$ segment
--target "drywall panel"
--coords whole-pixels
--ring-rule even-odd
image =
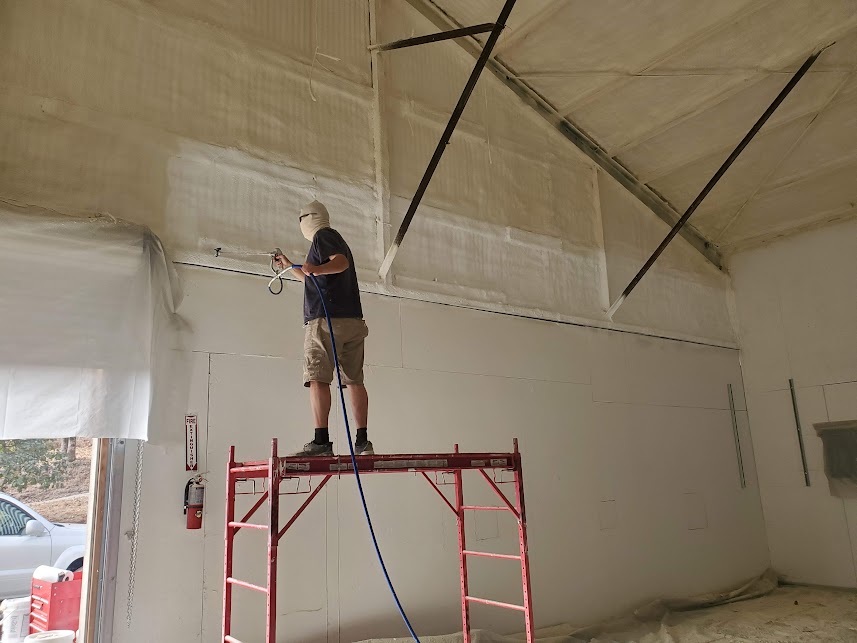
[[[733,277],[748,389],[759,388],[784,388],[791,376],[800,387],[857,381],[857,344],[854,340],[854,329],[857,325],[857,298],[852,296],[857,278],[857,254],[853,251],[857,238],[857,221],[847,221],[780,240],[766,248],[736,254],[730,261],[730,271]]]
[[[378,452],[443,452],[458,443],[463,450],[508,449],[517,436],[524,458],[536,622],[593,622],[662,595],[694,593],[732,584],[765,568],[769,562],[753,472],[745,490],[740,488],[730,414],[723,401],[710,396],[710,384],[733,373],[736,352],[652,339],[672,351],[649,346],[596,371],[592,363],[629,335],[389,298],[364,293],[370,329],[367,357],[377,340],[380,357],[365,368],[371,402],[370,431]],[[180,312],[188,322],[182,340],[195,367],[193,376],[174,368],[174,398],[157,409],[160,424],[175,427],[175,440],[162,447],[148,447],[143,480],[143,523],[136,584],[143,597],[163,590],[163,577],[182,575],[185,594],[200,597],[191,616],[157,632],[165,643],[218,638],[221,618],[223,470],[228,445],[236,444],[239,458],[264,458],[275,436],[285,454],[311,438],[312,423],[306,390],[301,385],[300,335],[288,329],[300,311],[284,312],[299,302],[292,286],[279,299],[266,294],[262,278],[199,268],[180,269],[187,297]],[[404,633],[371,553],[353,482],[350,478],[333,481],[295,525],[280,550],[280,568],[283,581],[279,611],[283,632],[307,641],[347,641],[374,636],[400,636]],[[420,635],[452,632],[460,627],[454,517],[420,478],[366,479],[366,493],[382,547],[397,588]],[[181,431],[184,414],[198,409],[207,431],[208,499],[202,532],[186,532],[180,511],[159,499],[180,492],[185,480]],[[684,383],[658,404],[592,401],[597,377],[651,379],[652,373],[629,368],[630,362],[662,359],[661,371],[677,368]],[[501,600],[520,601],[519,575],[514,566],[485,564],[472,569],[472,591]],[[469,522],[468,539],[484,551],[515,552],[515,522],[491,515]],[[250,581],[263,581],[264,553],[260,534],[239,534],[238,574]],[[236,590],[237,636],[257,637],[264,606],[257,596]],[[474,609],[475,626],[504,631],[520,631],[518,614]],[[151,626],[135,613],[132,629],[122,632],[121,643],[148,642]],[[491,491],[476,477],[467,480],[467,502],[492,503]],[[345,438],[341,414],[334,404],[330,425],[337,450],[344,452]],[[127,586],[119,584],[116,616],[124,618]],[[195,548],[192,556],[164,541],[171,538]],[[120,578],[127,577],[127,549],[121,559]],[[225,298],[244,315],[223,311]],[[306,496],[283,496],[289,507]],[[666,378],[664,389],[674,388],[678,381]],[[742,431],[746,431],[745,413],[738,411]]]
[[[846,516],[842,499],[831,497],[825,476],[818,472],[812,472],[811,487],[786,488],[776,485],[762,485],[762,497],[773,567],[788,580],[797,582],[844,587],[857,587],[853,555]]]
[[[797,404],[801,425],[801,430],[808,470],[824,473],[824,455],[823,444],[814,427],[815,424],[830,421],[823,389],[820,385],[806,388],[796,388],[796,395]]]
[[[827,385],[823,387],[829,421],[843,421],[857,418],[857,382],[850,382],[846,383]]]
[[[750,425],[749,416],[748,411],[737,411],[736,416],[745,482],[746,485],[758,487],[759,483],[753,436]]]
[[[667,342],[660,339],[625,333],[619,335],[605,331],[590,331],[588,335],[591,339],[593,397],[595,401],[719,409],[729,409],[727,384],[732,384],[735,407],[740,410],[745,408],[739,363],[736,351],[679,342]]]
[[[591,330],[557,323],[522,319],[492,313],[438,306],[419,302],[401,302],[403,363],[407,368],[423,370],[438,370],[508,377],[523,380],[542,380],[589,384],[592,358]]]
[[[208,453],[210,470],[207,476],[211,490],[225,489],[225,464],[229,446],[235,444],[237,460],[264,459],[271,454],[271,437],[279,437],[283,454],[301,447],[311,433],[312,423],[305,389],[300,384],[302,363],[296,360],[226,355],[211,355],[211,372]],[[323,491],[324,496],[306,510],[283,542],[280,568],[283,580],[279,587],[278,617],[280,630],[302,641],[318,636],[321,622],[323,636],[327,615],[327,548],[318,544],[324,542],[325,504],[332,491]],[[206,503],[203,583],[206,590],[203,597],[203,641],[217,639],[222,611],[223,539],[224,502]],[[234,573],[237,578],[256,584],[265,585],[265,544],[263,531],[237,534]],[[233,611],[233,634],[243,640],[256,640],[264,630],[265,601],[263,595],[235,588]],[[306,496],[283,496],[281,515],[285,520],[289,507],[296,507]],[[236,504],[236,514],[243,515],[256,499],[245,495]],[[262,509],[254,521],[265,524],[265,515]],[[299,578],[301,583],[289,583],[287,578]]]
[[[615,500],[620,528],[613,536],[622,544],[611,552],[617,557],[607,567],[618,585],[630,584],[634,591],[645,592],[645,586],[660,585],[668,596],[696,591],[698,579],[717,577],[729,573],[713,564],[713,560],[747,560],[764,556],[766,547],[757,494],[752,488],[740,490],[731,425],[727,413],[700,409],[686,409],[640,405],[596,404],[596,413],[599,461],[606,463],[599,467],[599,475],[589,483],[600,499]],[[702,506],[706,513],[706,529],[692,529],[692,520]],[[750,531],[726,534],[737,519]],[[684,494],[697,494],[696,503],[686,507]],[[632,567],[637,570],[633,577],[622,578],[622,570]],[[638,548],[648,553],[645,560],[638,559],[632,552]],[[678,569],[694,569],[690,576],[684,577]],[[747,524],[737,515],[754,516]]]
[[[787,387],[790,368],[785,329],[780,301],[779,268],[775,248],[764,246],[751,253],[740,254],[730,260],[730,269],[735,290],[738,309],[736,326],[740,340],[744,381],[747,391],[770,391]]]
[[[209,356],[204,353],[175,352],[173,363],[172,378],[168,399],[157,398],[153,414],[163,429],[164,440],[157,445],[144,444],[135,564],[136,572],[131,572],[134,503],[138,448],[138,441],[127,441],[121,523],[115,593],[116,601],[112,641],[119,643],[206,641],[201,632],[203,617],[201,596],[203,589],[201,579],[206,562],[204,558],[204,531],[187,531],[181,507],[183,489],[190,474],[185,471],[184,414],[198,415],[200,471],[205,471],[220,461],[207,457]],[[209,500],[217,500],[217,492],[210,488]],[[128,608],[131,583],[133,583],[133,600]],[[212,527],[212,532],[223,534],[221,529]]]
[[[614,320],[643,327],[656,327],[726,342],[732,340],[733,332],[726,305],[726,295],[729,289],[728,278],[709,264],[681,238],[676,238],[614,316]],[[598,182],[610,297],[611,301],[616,300],[630,281],[669,231],[667,226],[611,178],[600,174]]]
[[[767,393],[748,393],[748,403],[750,423],[752,431],[756,463],[761,486],[774,485],[789,489],[798,489],[805,484],[793,409],[789,389]]]
[[[854,382],[857,378],[854,330],[857,326],[857,309],[853,297],[842,294],[854,291],[857,272],[853,257],[857,228],[853,221],[798,234],[734,256],[729,260],[734,286],[747,399],[753,443],[774,567],[792,581],[857,587],[852,546],[853,527],[848,521],[853,502],[831,497],[823,470],[822,447],[813,427],[816,422],[857,418]],[[811,486],[805,487],[788,379],[794,378]]]
[[[268,275],[256,277],[184,265],[179,271],[186,294],[179,311],[180,345],[186,350],[279,357],[295,360],[303,360],[303,286],[292,279],[286,281],[282,294],[274,296],[267,291]],[[366,363],[374,365],[401,366],[402,356],[398,318],[399,301],[393,298],[363,295],[361,301],[371,337],[366,344]],[[213,308],[212,302],[220,302]]]

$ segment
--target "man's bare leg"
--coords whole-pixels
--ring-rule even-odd
[[[349,384],[348,389],[350,392],[352,411],[356,428],[355,443],[355,450],[357,454],[370,454],[374,453],[373,444],[368,440],[367,433],[368,411],[368,394],[364,385],[360,384]]]
[[[316,428],[327,428],[328,426],[331,403],[331,398],[330,385],[322,382],[315,381],[311,381],[309,386],[312,411]]]
[[[356,428],[366,428],[368,424],[368,394],[365,385],[349,384],[347,388],[349,392],[351,400],[352,411],[354,418],[354,423]]]

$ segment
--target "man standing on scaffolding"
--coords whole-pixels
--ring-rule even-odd
[[[330,317],[337,346],[342,380],[349,392],[353,416],[357,430],[354,447],[355,455],[374,454],[373,447],[367,436],[368,410],[368,397],[363,377],[364,342],[369,330],[363,318],[357,277],[351,250],[339,232],[330,227],[329,213],[324,205],[316,200],[301,209],[299,223],[302,234],[312,244],[301,269],[293,269],[292,273],[304,283],[304,386],[309,388],[311,405],[315,424],[315,438],[293,456],[333,456],[333,445],[330,440],[328,426],[331,403],[330,386],[334,379],[334,358],[330,334],[320,294],[315,285],[307,276],[314,275],[324,297]],[[285,255],[277,255],[274,262],[283,270],[293,264]]]

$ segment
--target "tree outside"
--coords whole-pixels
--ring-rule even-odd
[[[0,440],[0,488],[7,492],[14,491],[20,492],[29,487],[48,489],[63,484],[68,467],[67,450],[63,452],[60,440],[35,439],[33,440]]]
[[[17,498],[51,521],[62,523],[86,523],[87,516],[92,448],[92,440],[70,438],[66,439],[28,440],[0,440],[0,490]]]

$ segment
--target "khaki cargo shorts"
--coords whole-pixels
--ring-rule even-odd
[[[363,384],[364,341],[368,334],[368,327],[363,319],[355,318],[333,318],[332,322],[341,370],[343,384]],[[325,317],[309,321],[305,326],[304,358],[304,386],[308,387],[311,380],[331,384],[334,377],[334,359],[331,345],[329,329]]]

